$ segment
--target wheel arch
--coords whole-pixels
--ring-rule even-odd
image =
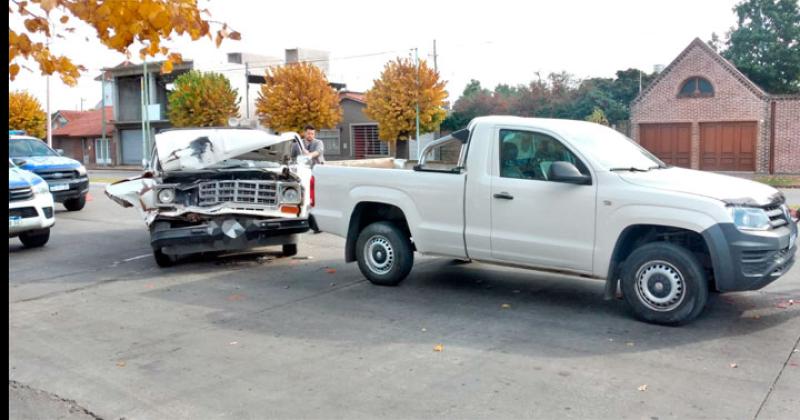
[[[364,201],[358,203],[354,208],[351,214],[348,227],[345,248],[345,262],[351,262],[356,261],[356,244],[359,235],[364,228],[372,223],[380,221],[387,221],[392,223],[399,227],[406,236],[412,237],[411,231],[405,214],[401,208],[393,204],[375,201]]]

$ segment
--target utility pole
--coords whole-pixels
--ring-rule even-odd
[[[52,148],[52,119],[50,111],[50,76],[49,73],[46,77],[46,102],[47,124],[47,130],[46,134],[48,146]],[[49,52],[49,38],[46,44],[46,46]]]
[[[641,93],[642,89],[642,72],[643,71],[639,70],[639,93]]]
[[[434,69],[438,74],[437,55],[437,44],[435,38],[433,41],[433,59]]]
[[[82,113],[83,109],[83,105],[86,99],[82,97],[80,99],[80,105],[79,109]]]
[[[419,73],[420,69],[419,64],[418,50],[416,47],[414,50],[415,54],[416,74],[416,82],[417,86],[416,93],[416,136],[415,140],[417,141],[417,145],[419,145],[420,126],[419,107],[419,96],[420,92],[419,79]]]
[[[107,146],[106,129],[106,115],[105,110],[106,104],[105,100],[106,82],[106,72],[103,68],[101,71],[101,142],[100,146],[101,150],[101,155],[103,159],[101,165],[106,166],[109,159],[109,147]]]
[[[245,92],[246,118],[249,125],[250,114],[249,99],[249,62],[245,62]]]
[[[143,168],[147,168],[147,160],[149,137],[149,129],[147,121],[147,106],[149,102],[147,98],[147,90],[148,92],[147,81],[148,76],[147,71],[147,63],[145,58],[143,65],[143,73],[140,85],[141,85],[141,101],[142,109],[141,113],[142,123],[142,164]]]

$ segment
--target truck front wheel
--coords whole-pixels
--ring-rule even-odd
[[[79,211],[85,207],[86,201],[86,195],[82,195],[77,198],[68,199],[63,202],[64,207],[69,211]]]
[[[621,275],[621,285],[625,300],[636,317],[646,322],[665,325],[678,325],[687,323],[700,314],[708,300],[708,287],[705,272],[700,264],[691,252],[682,247],[667,242],[655,242],[646,244],[634,250],[623,265]]]
[[[48,242],[50,234],[50,229],[48,228],[43,230],[23,232],[18,236],[23,245],[28,248],[41,247],[45,245]]]
[[[356,245],[356,254],[359,267],[363,275],[373,284],[387,286],[394,286],[400,283],[409,273],[413,265],[413,251],[410,239],[394,224],[387,222],[374,222],[360,232]]]

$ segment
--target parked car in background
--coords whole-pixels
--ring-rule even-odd
[[[50,228],[55,224],[54,211],[54,202],[47,183],[40,177],[33,173],[19,168],[9,159],[9,237],[19,237],[25,247],[41,247],[49,241]]]
[[[308,207],[311,200],[309,186],[311,171],[307,163],[291,161],[291,144],[301,141],[295,132],[277,136],[260,130],[232,128],[193,128],[167,130],[156,135],[150,168],[140,176],[108,185],[105,194],[122,206],[139,209],[149,230],[155,261],[162,267],[172,265],[179,256],[204,252],[237,251],[265,246],[280,245],[285,256],[296,255],[300,234],[309,230]]]
[[[619,132],[592,122],[510,117],[483,117],[473,120],[466,129],[431,143],[422,151],[420,164],[407,171],[395,162],[383,162],[381,167],[348,167],[324,165],[314,166],[315,203],[311,214],[320,229],[346,238],[345,260],[357,261],[362,274],[376,285],[396,285],[411,272],[415,252],[479,261],[605,280],[607,299],[613,298],[619,287],[633,314],[643,321],[670,325],[686,323],[702,312],[710,290],[721,292],[759,290],[788,272],[796,258],[798,228],[780,192],[764,184],[738,178],[668,166]],[[433,151],[454,145],[461,151],[457,159],[446,163],[427,162]]]
[[[47,182],[55,202],[62,203],[68,211],[79,211],[85,206],[87,194],[89,190],[89,181],[85,167],[78,161],[67,157],[49,147],[42,141],[33,137],[27,136],[22,131],[9,131],[9,157],[21,168],[35,173]]]

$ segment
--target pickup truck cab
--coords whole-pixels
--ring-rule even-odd
[[[9,157],[22,169],[33,172],[46,181],[55,201],[63,204],[68,211],[79,211],[86,205],[86,196],[89,190],[89,181],[86,169],[81,163],[76,160],[63,156],[61,152],[54,150],[42,141],[36,138],[24,135],[25,132],[9,130]]]
[[[45,181],[34,173],[19,168],[9,159],[9,237],[19,237],[24,246],[30,248],[43,246],[49,241],[50,229],[55,223],[53,198]]]
[[[780,192],[764,184],[723,175],[668,166],[633,141],[611,128],[581,121],[493,116],[474,119],[467,128],[431,143],[422,151],[420,163],[408,171],[398,161],[379,162],[381,167],[315,166],[314,171],[314,206],[311,213],[319,229],[346,238],[345,260],[357,262],[364,276],[377,285],[396,285],[410,273],[415,252],[575,275],[606,281],[605,297],[610,300],[620,289],[635,317],[648,322],[674,325],[690,321],[703,310],[710,290],[724,292],[760,289],[785,274],[794,263],[798,228]],[[449,162],[431,162],[431,158],[448,152],[459,156]]]

